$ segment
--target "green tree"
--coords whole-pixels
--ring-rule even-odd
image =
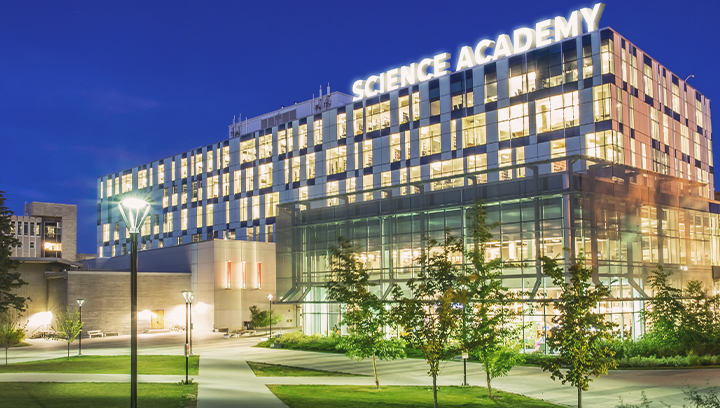
[[[679,330],[683,319],[684,307],[682,300],[682,290],[671,286],[668,278],[673,274],[670,272],[665,272],[662,266],[658,265],[649,278],[648,281],[653,292],[652,298],[648,300],[648,308],[642,311],[642,315],[646,324],[646,333],[644,339],[655,343],[659,345],[664,349],[674,348],[681,342]]]
[[[585,266],[582,258],[568,268],[569,283],[566,279],[563,267],[558,265],[557,260],[545,256],[541,258],[543,272],[552,278],[553,284],[561,290],[559,302],[554,305],[559,313],[552,320],[557,327],[548,339],[550,346],[560,354],[558,358],[541,362],[542,369],[550,372],[553,380],[560,379],[564,385],[567,381],[578,390],[578,407],[582,408],[582,391],[587,391],[592,380],[590,376],[599,377],[618,365],[613,358],[614,353],[607,346],[606,342],[611,341],[612,331],[612,323],[596,311],[597,305],[611,294],[609,288],[601,284],[591,287],[592,269]]]
[[[349,335],[341,337],[337,347],[346,350],[345,355],[350,358],[361,361],[366,358],[372,358],[375,378],[376,388],[380,388],[376,359],[385,360],[392,360],[405,357],[404,344],[399,338],[389,338],[384,331],[385,327],[391,326],[390,312],[385,306],[379,296],[372,291],[368,273],[363,264],[358,258],[358,254],[346,238],[340,236],[337,247],[330,247],[330,267],[331,275],[327,284],[328,292],[328,299],[344,303],[343,324],[348,327]]]
[[[70,345],[77,337],[81,332],[84,323],[80,321],[80,315],[77,309],[72,310],[68,307],[63,313],[58,314],[55,325],[53,329],[59,336],[67,341],[68,345],[68,361],[70,356]]]
[[[490,230],[498,224],[486,225],[486,210],[479,204],[469,213],[471,248],[466,255],[471,263],[469,274],[462,277],[456,300],[463,305],[463,326],[460,331],[460,342],[463,349],[476,354],[483,365],[486,375],[486,382],[489,398],[493,397],[491,383],[491,379],[507,375],[514,366],[522,361],[522,356],[517,352],[519,329],[520,327],[514,324],[519,312],[514,308],[515,296],[503,286],[501,273],[502,259],[498,258],[491,260],[486,260],[486,244],[492,237]]]
[[[6,367],[8,363],[8,349],[23,342],[25,338],[25,330],[18,325],[17,319],[12,318],[8,312],[0,314],[0,345],[6,350]]]
[[[5,204],[6,200],[4,196],[5,192],[0,190],[0,313],[6,312],[10,309],[14,309],[20,312],[25,311],[29,297],[22,297],[12,292],[16,289],[29,284],[21,278],[21,274],[15,270],[21,265],[20,261],[11,259],[12,252],[14,248],[20,246],[20,241],[15,237],[11,220],[13,213]]]
[[[251,318],[250,325],[255,328],[262,327],[268,327],[272,324],[274,325],[282,321],[283,317],[281,314],[273,312],[269,310],[260,310],[256,305],[250,306]]]
[[[456,257],[461,258],[463,247],[462,240],[455,238],[446,229],[444,242],[440,243],[433,239],[425,238],[425,247],[417,261],[420,267],[416,277],[407,282],[407,297],[398,286],[393,288],[393,297],[397,303],[392,313],[396,322],[403,330],[401,336],[410,346],[420,350],[429,366],[428,374],[433,378],[433,387],[434,407],[438,408],[437,395],[437,377],[440,371],[440,361],[452,358],[457,354],[459,346],[451,341],[461,324],[462,312],[456,305],[458,278],[462,275],[461,266],[452,260]]]

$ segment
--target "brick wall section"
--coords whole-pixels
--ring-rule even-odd
[[[68,276],[68,285],[67,294],[68,304],[76,306],[76,299],[81,298],[85,299],[83,306],[83,320],[85,324],[84,330],[95,330],[110,331],[126,334],[130,333],[130,272],[84,271],[71,271]],[[181,292],[190,288],[190,273],[138,273],[138,311],[141,312],[138,321],[138,329],[140,333],[150,328],[150,314],[142,311],[164,311],[164,327],[168,328],[175,324],[185,325],[185,307]]]

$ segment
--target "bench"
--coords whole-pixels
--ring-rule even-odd
[[[88,337],[88,338],[92,338],[93,336],[104,337],[105,337],[105,334],[100,330],[94,330],[90,331],[87,331]]]
[[[104,335],[105,337],[112,336],[117,336],[120,334],[117,332],[105,332]]]

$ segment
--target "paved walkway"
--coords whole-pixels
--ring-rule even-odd
[[[130,383],[130,374],[91,374],[69,373],[5,373],[0,375],[0,383],[5,382],[113,382]],[[138,375],[138,382],[149,383],[178,383],[185,376],[175,375]]]

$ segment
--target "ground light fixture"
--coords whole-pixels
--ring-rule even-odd
[[[186,375],[185,384],[189,384],[188,372],[190,351],[189,336],[190,329],[189,316],[189,307],[194,297],[192,291],[183,291],[182,294],[185,301],[186,307],[186,341],[185,346],[186,368]]]
[[[81,327],[81,328],[79,336],[79,351],[78,356],[82,356],[82,306],[84,302],[84,299],[77,299],[77,301],[79,308],[79,320]]]
[[[130,235],[131,251],[130,263],[131,271],[131,289],[130,293],[131,301],[131,408],[137,408],[137,354],[138,350],[137,335],[137,260],[138,236],[140,228],[148,214],[150,209],[150,203],[145,199],[135,196],[124,196],[119,200],[118,207]]]
[[[272,336],[272,302],[273,296],[272,294],[268,294],[267,297],[269,301],[269,316],[270,320],[269,331],[269,337],[271,340]]]

